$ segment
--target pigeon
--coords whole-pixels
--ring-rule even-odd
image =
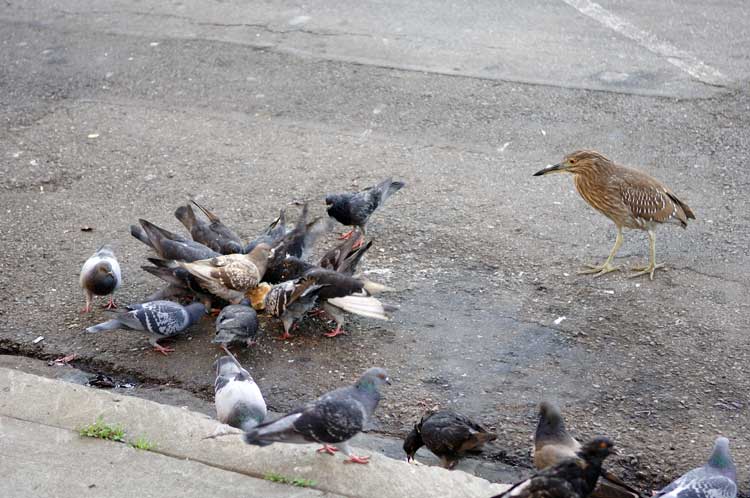
[[[539,407],[539,417],[534,439],[534,464],[537,469],[541,470],[559,463],[566,458],[573,458],[581,448],[581,444],[567,432],[562,415],[558,407],[552,403],[543,400]],[[609,471],[602,469],[602,477],[593,493],[593,498],[639,498],[642,494],[625,483]]]
[[[356,456],[347,442],[362,430],[370,420],[380,400],[379,386],[384,383],[390,384],[386,371],[381,368],[369,368],[355,384],[332,391],[309,403],[273,421],[260,424],[244,434],[245,443],[258,446],[266,446],[276,442],[295,444],[320,443],[325,445],[317,451],[333,455],[339,449],[350,458],[344,463],[368,464],[370,456]]]
[[[156,292],[147,298],[146,301],[150,301],[171,298],[185,298],[191,301],[198,300],[202,302],[208,307],[212,307],[213,303],[213,299],[209,292],[202,287],[199,280],[195,277],[187,270],[177,265],[176,261],[170,260],[164,260],[156,258],[146,258],[155,266],[141,266],[141,269],[161,279],[169,284],[166,288]],[[221,305],[227,304],[222,302]]]
[[[321,268],[333,270],[350,276],[354,274],[358,265],[365,253],[369,250],[372,245],[372,240],[366,244],[363,243],[363,236],[357,232],[339,245],[326,252],[321,258],[318,264]]]
[[[242,253],[243,249],[241,239],[230,229],[223,224],[217,216],[193,200],[192,203],[197,207],[206,215],[210,222],[210,224],[197,218],[192,208],[189,204],[178,207],[174,214],[177,219],[188,229],[194,241],[201,243],[215,251],[225,255]]]
[[[119,264],[110,246],[108,245],[103,245],[90,257],[86,261],[82,267],[80,274],[79,281],[85,296],[85,305],[81,312],[87,313],[92,310],[93,295],[97,295],[101,296],[110,295],[108,303],[105,307],[108,309],[116,309],[117,307],[111,294],[121,285],[122,276]]]
[[[304,278],[313,279],[320,289],[317,293],[323,309],[336,321],[336,328],[324,335],[331,338],[348,333],[342,329],[345,322],[345,312],[376,319],[385,320],[390,320],[390,313],[398,309],[394,306],[384,304],[372,295],[389,289],[388,288],[365,279],[361,279],[342,274],[334,271],[321,269],[308,272]]]
[[[272,284],[278,284],[289,280],[293,280],[302,276],[308,271],[315,269],[316,265],[302,260],[293,256],[285,256],[278,257],[279,252],[275,252],[274,258],[270,260],[262,281]]]
[[[320,236],[330,230],[330,223],[328,219],[317,218],[311,222],[307,222],[309,210],[309,205],[305,202],[302,207],[302,211],[293,229],[284,235],[282,240],[286,255],[288,255],[299,258],[303,260],[307,260],[314,244]]]
[[[259,425],[265,418],[267,414],[266,404],[259,388],[248,371],[244,369],[235,357],[225,349],[227,356],[220,357],[214,364],[216,370],[215,391],[215,406],[218,420],[222,423],[246,432]]]
[[[494,498],[586,498],[591,494],[595,487],[601,471],[601,466],[606,457],[615,452],[612,441],[605,437],[597,437],[583,446],[574,457],[566,458],[552,466],[540,471],[531,477],[514,485],[502,494],[496,495]]]
[[[418,449],[424,445],[433,453],[439,457],[444,468],[453,469],[465,452],[480,450],[485,443],[495,440],[497,436],[462,414],[453,411],[445,410],[426,415],[415,426],[404,442],[403,448],[407,455],[407,460],[412,460]]]
[[[219,256],[219,253],[204,245],[188,238],[168,231],[144,219],[139,219],[140,227],[136,225],[131,225],[130,228],[131,235],[147,245],[153,248],[160,258],[167,260],[178,260],[190,262],[202,259],[206,259]]]
[[[149,333],[149,342],[155,350],[165,355],[175,350],[158,345],[159,340],[179,335],[192,325],[199,321],[206,311],[205,305],[198,303],[193,303],[185,307],[172,301],[161,300],[126,306],[127,311],[106,322],[87,328],[87,332],[94,333],[119,329],[144,331]]]
[[[303,316],[320,301],[324,310],[332,316],[337,324],[336,329],[324,335],[328,338],[347,333],[342,329],[345,320],[344,311],[363,316],[385,320],[390,320],[389,312],[395,311],[395,307],[381,303],[372,293],[382,291],[385,287],[370,281],[358,279],[329,270],[321,269],[313,269],[298,279],[277,284],[268,293],[265,298],[266,310],[273,316],[281,318],[285,333],[278,339],[285,340],[293,337],[289,333],[292,324]]]
[[[377,209],[393,194],[405,186],[405,183],[387,178],[376,186],[367,188],[359,192],[347,192],[327,195],[325,199],[328,215],[342,224],[347,226],[358,227],[363,235],[365,234],[365,226],[372,213]],[[354,228],[349,232],[345,234],[341,238],[348,238],[353,234]]]
[[[737,483],[736,468],[729,451],[729,440],[724,437],[718,437],[715,441],[712,454],[704,466],[691,470],[655,494],[653,498],[735,498],[737,494]]]
[[[242,252],[246,254],[252,251],[259,243],[265,243],[272,247],[276,246],[282,239],[286,233],[286,226],[285,209],[281,209],[278,217],[266,228],[262,234],[247,244],[244,248]]]
[[[315,306],[317,299],[316,291],[321,287],[314,284],[313,280],[296,279],[283,282],[273,286],[266,295],[264,299],[265,309],[270,315],[281,319],[284,331],[278,340],[287,340],[293,337],[289,332],[293,324]]]
[[[263,243],[258,245],[252,252],[246,255],[242,254],[234,254],[219,256],[214,258],[195,261],[190,263],[177,261],[177,265],[185,269],[197,279],[201,286],[212,294],[234,304],[238,304],[245,296],[245,292],[254,288],[259,284],[266,270],[267,262],[273,256],[273,252],[269,245]]]
[[[242,304],[230,305],[223,308],[217,317],[215,326],[216,328],[216,334],[211,343],[227,345],[237,342],[242,342],[249,346],[255,344],[255,340],[258,330],[258,320],[256,311],[248,305],[249,301],[245,299]]]

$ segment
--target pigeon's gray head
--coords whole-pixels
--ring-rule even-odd
[[[216,376],[233,376],[239,373],[241,373],[242,369],[231,356],[223,356],[214,362],[214,367],[216,372]]]
[[[374,367],[369,369],[361,376],[356,385],[359,388],[376,388],[384,384],[391,384],[390,380],[385,369],[378,367]]]
[[[736,468],[731,456],[729,449],[729,440],[725,437],[718,437],[715,441],[712,453],[707,463],[708,466],[720,470],[722,473],[736,482]]]
[[[546,401],[542,401],[539,406],[538,415],[538,421],[535,438],[539,439],[543,439],[561,435],[566,437],[567,433],[562,415],[558,406],[553,403]]]

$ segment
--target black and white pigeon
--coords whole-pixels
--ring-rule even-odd
[[[209,220],[209,223],[197,218],[192,208],[189,204],[178,207],[174,214],[177,219],[186,227],[195,241],[205,245],[213,250],[225,255],[232,254],[238,254],[243,252],[242,241],[236,233],[224,225],[218,217],[213,213],[193,200],[191,202],[203,212]]]
[[[715,441],[712,453],[707,462],[704,466],[691,470],[655,494],[653,498],[735,498],[737,494],[737,481],[736,468],[729,451],[729,440],[724,437],[718,437]]]
[[[403,448],[407,456],[407,460],[412,460],[418,449],[424,445],[433,453],[440,458],[443,467],[450,469],[454,468],[462,456],[467,452],[481,450],[485,443],[495,440],[497,436],[464,415],[450,410],[444,410],[425,415],[415,426],[404,442]]]
[[[255,340],[258,330],[259,323],[256,311],[248,305],[249,300],[243,300],[243,303],[234,305],[225,306],[216,318],[215,326],[216,332],[211,342],[215,344],[228,345],[234,343],[243,343],[250,346],[255,344]]]
[[[393,178],[387,178],[377,185],[358,192],[347,192],[327,195],[325,199],[328,215],[344,225],[359,228],[363,235],[365,234],[365,227],[371,214],[382,205],[393,194],[405,186],[404,182],[391,180]],[[349,238],[354,231],[353,227],[349,233],[345,234],[341,238]]]
[[[144,219],[139,219],[140,226],[131,224],[130,229],[131,235],[152,248],[158,254],[160,258],[167,260],[177,260],[191,262],[202,259],[206,259],[219,256],[219,253],[204,245],[191,239],[169,231],[158,226]]]
[[[161,300],[126,306],[127,312],[120,313],[114,318],[106,322],[87,328],[86,332],[95,333],[119,329],[146,331],[149,335],[149,342],[155,350],[165,355],[175,350],[158,345],[159,340],[175,337],[200,320],[206,313],[206,307],[200,303],[192,303],[186,307],[171,301]]]
[[[261,424],[245,434],[244,439],[249,445],[266,446],[276,442],[295,444],[319,443],[325,445],[317,451],[333,455],[339,449],[350,458],[344,462],[365,464],[369,462],[369,456],[356,456],[347,442],[362,430],[370,420],[380,400],[379,385],[391,383],[384,368],[371,368],[365,372],[355,384],[332,391],[292,412],[273,421]]]
[[[91,256],[87,259],[82,267],[79,278],[79,282],[83,290],[85,298],[85,305],[81,312],[86,313],[92,311],[93,296],[97,295],[101,296],[110,295],[108,303],[105,307],[108,309],[113,309],[117,308],[112,296],[112,293],[121,285],[122,277],[120,266],[110,246],[108,245],[103,245]]]
[[[386,290],[386,287],[367,280],[351,277],[331,270],[314,269],[307,272],[300,278],[274,285],[265,297],[265,308],[270,315],[281,318],[284,328],[284,334],[278,339],[285,340],[292,337],[289,331],[293,323],[302,317],[317,304],[321,304],[324,310],[333,317],[337,325],[335,329],[325,334],[327,338],[347,333],[342,328],[345,321],[345,312],[382,320],[389,320],[391,312],[396,311],[396,307],[384,304],[371,294]]]
[[[574,457],[581,447],[580,443],[568,433],[559,407],[548,401],[544,401],[539,404],[538,421],[534,437],[533,455],[535,467],[539,470],[552,466],[568,458]],[[619,478],[607,470],[602,469],[602,476],[592,494],[593,498],[639,498],[642,494],[624,482]]]
[[[510,489],[492,498],[587,498],[593,491],[600,475],[603,461],[611,454],[615,452],[612,441],[605,437],[597,437],[584,445],[574,457],[564,459],[560,462],[537,473],[531,477],[514,485]]]
[[[267,409],[265,401],[259,388],[248,371],[244,369],[238,361],[229,351],[225,349],[227,356],[220,357],[214,364],[216,370],[215,391],[215,406],[218,420],[222,423],[246,432],[261,424],[267,415]],[[214,437],[222,432],[220,427],[213,436]]]

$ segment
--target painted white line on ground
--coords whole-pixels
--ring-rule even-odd
[[[607,10],[600,5],[589,0],[561,0],[580,12],[622,35],[633,40],[648,50],[660,56],[665,57],[667,61],[696,79],[707,84],[723,86],[731,81],[718,70],[706,64],[688,52],[680,49],[667,42],[659,40],[657,36],[641,29]]]

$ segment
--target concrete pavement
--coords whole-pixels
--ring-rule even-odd
[[[9,497],[35,496],[186,496],[225,496],[240,493],[244,496],[285,496],[420,497],[441,496],[464,497],[488,496],[502,491],[507,486],[494,484],[459,471],[450,472],[440,468],[414,465],[373,454],[369,465],[344,465],[342,458],[316,454],[313,446],[274,445],[264,448],[247,447],[236,435],[204,441],[204,436],[212,433],[219,423],[202,414],[133,397],[117,395],[69,383],[2,368],[0,372],[0,471]],[[75,431],[100,417],[108,424],[118,424],[125,429],[128,443],[142,436],[155,445],[151,451],[139,451],[120,443],[82,438]],[[311,490],[270,483],[262,479],[269,473],[316,481]]]

